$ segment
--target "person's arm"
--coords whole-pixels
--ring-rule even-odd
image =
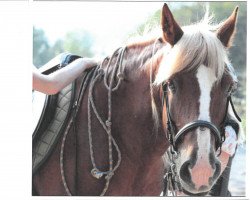
[[[38,72],[38,70],[34,69],[33,70],[33,89],[46,94],[50,95],[58,93],[61,90],[77,78],[83,71],[96,65],[97,65],[97,62],[92,59],[88,58],[80,58],[67,65],[67,66],[48,75],[44,75]]]

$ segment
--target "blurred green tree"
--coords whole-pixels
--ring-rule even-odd
[[[38,68],[40,67],[52,58],[53,58],[54,54],[52,55],[51,56],[50,49],[51,48],[48,42],[48,40],[46,36],[44,31],[41,29],[40,29],[33,27],[33,64]]]
[[[234,42],[233,46],[231,47],[229,51],[232,62],[234,64],[236,71],[240,73],[245,72],[246,66],[246,42],[247,28],[246,24],[247,14],[247,9],[246,2],[207,2],[185,3],[181,6],[175,7],[175,2],[171,2],[169,5],[177,22],[182,26],[187,25],[200,21],[203,17],[206,11],[206,6],[209,5],[209,10],[213,15],[215,20],[218,23],[230,16],[235,7],[239,6],[238,18],[237,23],[237,33]],[[154,28],[155,26],[159,26],[160,22],[161,13],[161,9],[159,9],[142,24],[137,28],[136,32],[131,34],[131,36],[138,34],[143,34],[144,30],[150,27]]]
[[[46,63],[51,59],[57,55],[63,52],[67,52],[85,57],[91,57],[93,54],[92,47],[94,40],[88,32],[84,30],[80,30],[68,32],[63,38],[56,40],[53,44],[49,44],[48,39],[45,34],[44,30],[33,27],[33,62],[35,66],[39,68],[40,67]]]
[[[238,89],[234,95],[234,100],[236,108],[243,119],[243,125],[245,129],[245,122],[246,114],[245,110],[246,104],[246,53],[247,21],[247,2],[183,2],[176,4],[176,2],[170,2],[168,4],[177,22],[182,26],[188,25],[193,23],[198,22],[203,18],[206,11],[206,6],[210,7],[209,8],[209,12],[213,15],[215,22],[219,23],[229,17],[236,6],[239,6],[237,25],[237,31],[234,39],[233,46],[229,50],[229,57],[234,67],[239,80]],[[153,14],[153,15],[148,17],[144,23],[140,25],[134,33],[131,33],[130,37],[143,34],[145,29],[148,30],[152,29],[160,25],[161,9],[160,9]]]
[[[91,47],[94,41],[93,37],[86,31],[84,30],[75,30],[77,31],[72,31],[67,33],[64,39],[64,43],[63,46],[64,50],[69,52],[75,54],[88,57],[92,56],[93,54]]]

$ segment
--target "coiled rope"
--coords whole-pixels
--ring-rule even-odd
[[[124,48],[118,48],[113,54],[110,59],[106,57],[102,62],[100,66],[97,66],[94,70],[93,75],[91,79],[90,78],[92,74],[93,73],[89,73],[86,78],[86,81],[83,81],[80,91],[79,98],[75,103],[74,112],[70,121],[63,136],[61,147],[60,156],[60,168],[63,185],[68,196],[72,196],[72,195],[67,185],[64,172],[63,159],[64,153],[64,149],[66,138],[71,126],[74,121],[80,107],[83,95],[88,83],[90,79],[90,82],[88,97],[88,128],[89,144],[91,161],[93,168],[91,171],[91,173],[94,177],[98,179],[105,175],[106,183],[102,192],[100,195],[104,196],[108,189],[111,179],[116,171],[120,165],[121,161],[121,153],[119,148],[115,140],[112,135],[112,92],[117,91],[124,77],[124,67],[122,63],[126,47]],[[109,161],[109,171],[102,171],[97,168],[95,161],[94,155],[92,135],[91,112],[91,107],[99,122],[102,126],[108,137]],[[104,75],[104,84],[108,92],[108,119],[104,122],[101,118],[97,110],[94,102],[93,93],[94,87],[97,81],[101,79]],[[108,83],[108,72],[111,65],[112,61],[117,55],[117,59],[115,65],[112,69],[110,80]],[[118,159],[116,164],[113,168],[113,153],[112,145],[114,145],[116,152],[117,150]],[[105,74],[103,67],[105,61],[109,60],[108,62]],[[115,75],[117,76],[118,80],[116,84],[114,83]]]

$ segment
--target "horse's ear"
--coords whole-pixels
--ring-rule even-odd
[[[235,33],[235,29],[237,17],[238,11],[238,5],[234,10],[230,17],[227,19],[217,31],[217,36],[225,47],[229,48],[230,47]]]
[[[177,43],[182,36],[183,34],[183,32],[179,25],[178,25],[173,17],[173,16],[169,8],[166,3],[165,3],[162,10],[162,15],[161,22],[163,33],[163,39],[167,42],[171,44],[173,46]]]

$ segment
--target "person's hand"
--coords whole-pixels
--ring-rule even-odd
[[[86,69],[88,69],[98,65],[99,64],[98,61],[94,60],[96,59],[90,58],[82,58],[83,64]]]
[[[233,127],[228,125],[228,126],[225,127],[225,140],[222,145],[221,149],[221,153],[219,157],[219,159],[221,163],[221,171],[223,172],[226,168],[230,157],[234,155],[236,150],[237,142],[238,144],[237,137],[235,130],[232,128]]]
[[[225,140],[222,145],[222,149],[221,150],[226,153],[230,155],[231,156],[233,156],[235,152],[237,144],[237,136],[235,130],[230,126],[226,126],[225,131]]]

